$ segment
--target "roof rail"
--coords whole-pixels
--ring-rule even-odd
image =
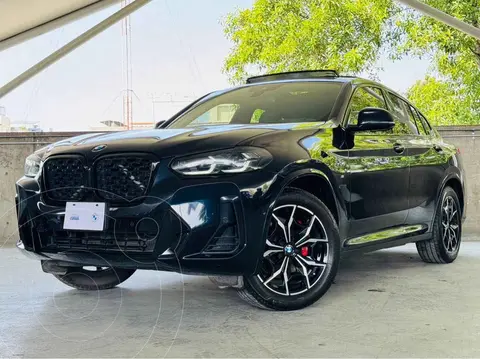
[[[297,71],[269,74],[251,77],[246,80],[247,85],[248,84],[272,81],[280,80],[299,79],[311,79],[318,78],[339,77],[339,74],[334,70],[305,70],[303,71]]]

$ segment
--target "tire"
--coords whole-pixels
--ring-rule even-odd
[[[268,237],[265,241],[265,250],[262,254],[262,259],[259,273],[251,276],[244,276],[244,287],[238,290],[239,296],[250,304],[263,309],[285,311],[302,309],[314,303],[324,295],[331,285],[337,272],[340,258],[340,243],[338,227],[333,216],[325,204],[308,192],[298,189],[289,189],[280,196],[268,221],[269,229]],[[271,279],[279,271],[283,273]],[[287,214],[290,207],[293,214]],[[289,235],[292,241],[287,242]],[[283,279],[283,288],[281,283]]]
[[[55,277],[63,283],[76,289],[89,291],[96,290],[104,290],[113,288],[128,279],[137,270],[133,269],[109,268],[93,271],[84,269],[83,267],[72,267],[68,269],[67,273],[62,275],[54,274]]]
[[[435,216],[432,231],[432,238],[425,241],[421,241],[416,243],[417,250],[422,260],[427,263],[451,263],[457,258],[460,247],[462,230],[461,213],[461,208],[457,193],[452,188],[447,186],[443,190]],[[454,209],[445,209],[452,205]],[[447,210],[449,214],[447,218]]]

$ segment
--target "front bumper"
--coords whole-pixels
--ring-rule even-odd
[[[65,206],[51,205],[43,198],[38,182],[34,179],[24,177],[18,181],[16,201],[20,239],[16,246],[29,256],[42,260],[56,260],[72,266],[104,266],[171,271],[193,274],[245,275],[255,273],[264,246],[265,220],[270,204],[275,197],[264,184],[273,182],[273,175],[264,173],[248,183],[248,178],[243,185],[230,182],[201,183],[178,188],[171,194],[157,197],[149,196],[141,203],[129,206],[107,207],[105,231],[99,232],[63,230],[63,223]]]

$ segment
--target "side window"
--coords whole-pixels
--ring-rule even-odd
[[[235,113],[238,109],[240,105],[234,104],[222,104],[212,108],[206,112],[199,116],[188,125],[189,126],[205,125],[222,124],[229,124],[231,121]]]
[[[411,106],[410,107],[410,111],[413,113],[415,120],[416,125],[420,134],[421,135],[426,136],[428,132],[428,131],[424,126],[416,109]]]
[[[406,134],[418,134],[418,130],[415,124],[415,118],[413,114],[410,109],[410,105],[409,104],[393,94],[389,93],[389,97],[393,106],[392,111],[393,116],[396,123],[393,130],[395,134],[403,135]]]
[[[425,129],[428,134],[431,134],[432,130],[432,128],[426,118],[417,110],[417,112],[423,125],[424,125]]]
[[[259,123],[261,117],[265,111],[261,109],[257,109],[253,112],[250,123]]]
[[[357,125],[358,119],[358,115],[361,110],[367,107],[373,107],[387,109],[384,97],[380,89],[371,87],[361,87],[356,90],[352,98],[349,106],[348,115],[348,125]]]

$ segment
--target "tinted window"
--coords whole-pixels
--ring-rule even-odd
[[[206,100],[176,119],[168,128],[177,128],[220,124],[283,123],[321,122],[328,120],[336,99],[343,84],[336,82],[300,82],[274,83],[250,86],[236,89]]]
[[[188,126],[196,126],[208,124],[228,124],[232,119],[234,115],[238,108],[238,105],[234,104],[221,104],[214,107],[204,113],[200,116],[193,120]]]
[[[417,111],[418,114],[427,132],[430,134],[432,130],[432,128],[426,118],[421,113]]]
[[[421,136],[422,135],[426,136],[428,132],[427,130],[424,126],[422,122],[416,109],[411,106],[410,105],[410,110],[414,117],[417,128]]]
[[[415,118],[413,114],[410,109],[410,105],[406,102],[393,94],[389,93],[390,100],[393,106],[392,110],[392,114],[396,123],[394,129],[393,129],[395,134],[419,134],[415,123]]]
[[[358,121],[358,113],[363,109],[367,107],[371,107],[387,109],[386,105],[385,100],[382,93],[379,89],[371,87],[361,87],[356,90],[352,98],[349,106],[348,115],[348,124],[353,125],[357,125]]]

